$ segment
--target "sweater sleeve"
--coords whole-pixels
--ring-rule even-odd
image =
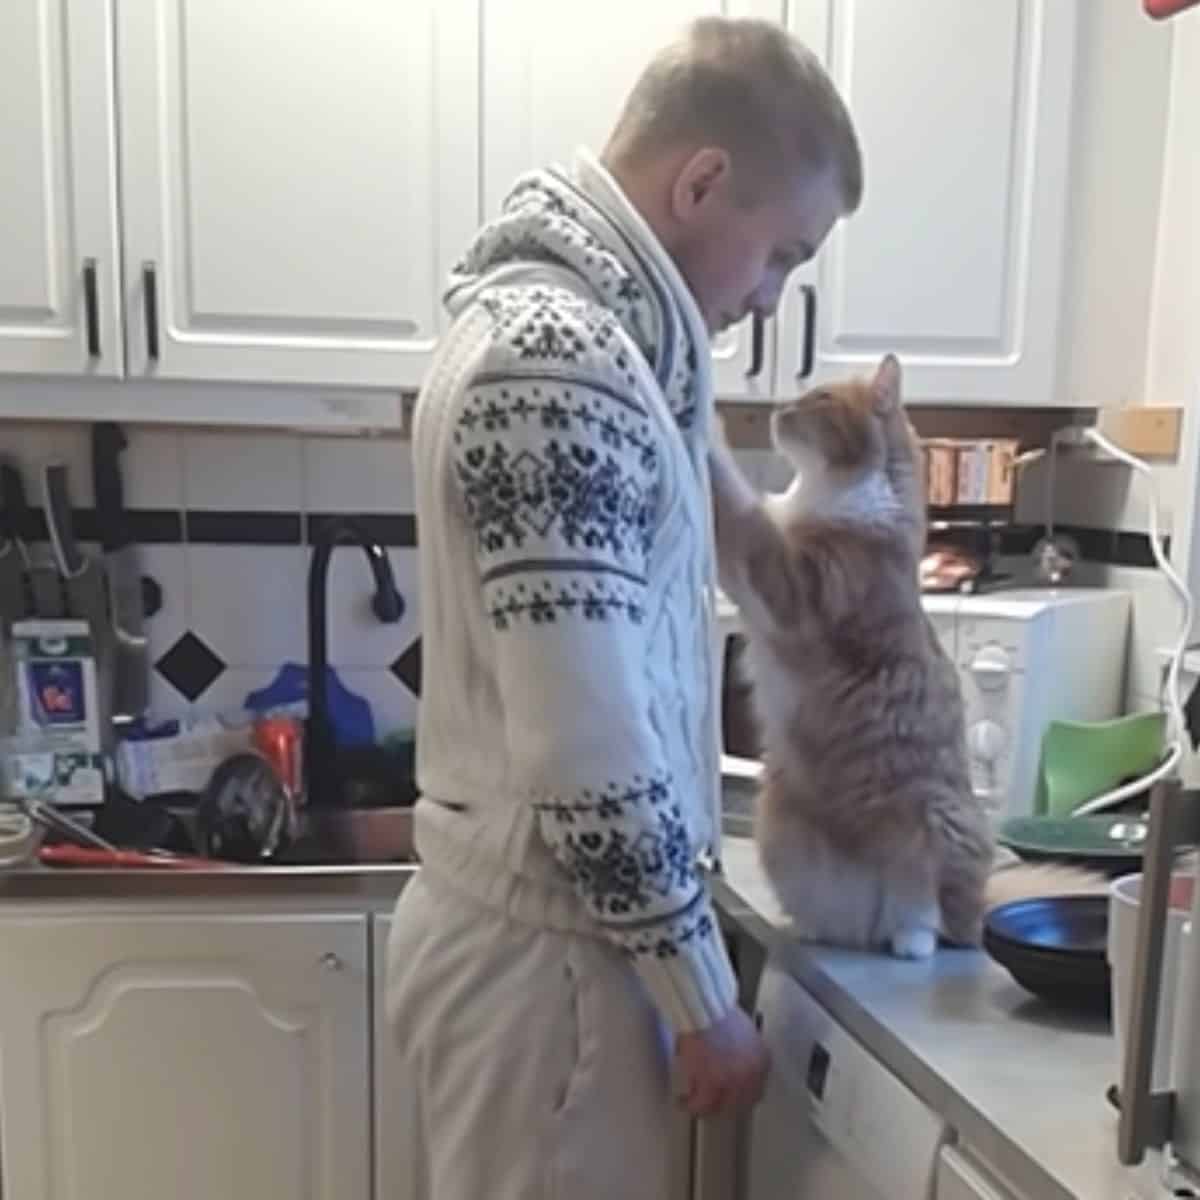
[[[523,357],[504,344],[485,356],[459,400],[453,435],[453,474],[476,542],[478,587],[494,647],[497,686],[513,778],[502,781],[506,791],[527,797],[536,814],[536,827],[604,934],[628,956],[675,1033],[702,1029],[723,1017],[736,1003],[736,985],[659,734],[646,663],[652,630],[647,604],[661,494],[662,448],[615,338],[605,339],[604,316],[585,318],[559,311],[539,330],[541,355],[566,346],[566,357]]]

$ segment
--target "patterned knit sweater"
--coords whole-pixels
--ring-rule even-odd
[[[417,403],[414,436],[425,679],[420,714],[417,846],[424,863],[518,920],[606,937],[628,955],[663,1016],[676,1033],[703,1028],[726,1014],[736,1000],[735,982],[696,858],[711,847],[718,773],[711,537],[705,435],[713,408],[706,332],[683,280],[643,220],[599,163],[581,154],[572,173],[539,172],[519,180],[498,220],[482,230],[453,274],[447,304],[454,317]]]

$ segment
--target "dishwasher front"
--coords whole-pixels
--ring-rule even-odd
[[[773,1062],[767,1091],[749,1126],[747,1200],[932,1200],[937,1195],[939,1156],[951,1133],[944,1121],[842,1027],[803,987],[773,963],[768,963],[761,980],[757,1006]]]

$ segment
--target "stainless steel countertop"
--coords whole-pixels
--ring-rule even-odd
[[[1115,1077],[1115,1048],[1107,1021],[1060,1014],[1029,995],[983,952],[944,950],[925,963],[812,947],[793,940],[779,927],[780,913],[748,839],[729,837],[723,844],[724,876],[714,880],[714,897],[726,916],[757,941],[911,1089],[956,1128],[960,1141],[973,1147],[1026,1195],[1037,1200],[1157,1200],[1170,1194],[1160,1186],[1161,1159],[1155,1154],[1139,1169],[1123,1169],[1116,1157],[1116,1116],[1104,1096]]]

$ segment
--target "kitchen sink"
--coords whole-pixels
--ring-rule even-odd
[[[323,808],[318,805],[307,808],[302,816],[303,832],[275,861],[281,865],[322,865],[411,863],[416,861],[413,839],[413,809],[409,807]]]

